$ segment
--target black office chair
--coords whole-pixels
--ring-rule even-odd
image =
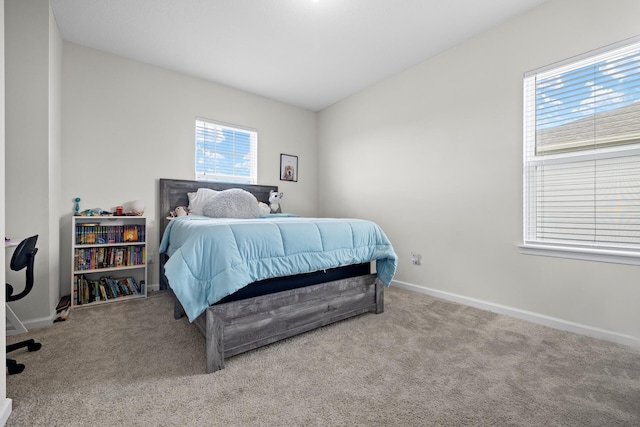
[[[38,250],[35,246],[39,235],[35,235],[24,240],[18,245],[13,254],[10,265],[10,268],[15,271],[20,271],[26,267],[26,282],[25,289],[17,295],[13,295],[14,290],[12,285],[6,283],[6,302],[16,301],[26,296],[32,290],[34,283],[34,275],[33,271],[35,256]],[[12,344],[6,346],[6,352],[8,353],[15,350],[26,347],[30,352],[40,350],[41,344],[36,342],[32,339],[28,340]],[[25,368],[24,364],[18,364],[16,360],[7,358],[6,363],[9,374],[16,374],[22,372]]]

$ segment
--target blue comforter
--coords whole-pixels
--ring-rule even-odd
[[[186,216],[172,220],[166,229],[160,245],[160,252],[171,256],[165,264],[165,274],[174,292],[180,301],[190,321],[198,317],[207,307],[252,282],[265,279],[311,272],[353,264],[375,261],[378,278],[389,286],[397,268],[397,257],[385,233],[374,222],[358,219],[304,218],[282,217],[251,219],[218,219],[196,216]]]

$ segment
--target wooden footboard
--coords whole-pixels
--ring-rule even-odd
[[[368,312],[382,313],[384,309],[383,292],[384,285],[377,279],[374,273],[280,292],[248,299],[210,306],[207,311],[197,318],[194,322],[206,338],[207,373],[223,369],[225,358],[285,339],[335,322]],[[179,303],[176,298],[176,316],[180,315]]]

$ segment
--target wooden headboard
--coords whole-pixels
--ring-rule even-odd
[[[160,237],[159,241],[161,241],[163,233],[169,222],[167,218],[169,212],[178,206],[189,206],[187,192],[195,192],[199,188],[208,188],[214,190],[220,191],[233,188],[241,188],[253,194],[260,202],[269,203],[269,199],[270,191],[278,191],[278,186],[272,186],[240,184],[214,182],[170,179],[160,179],[159,186],[159,198],[160,204],[159,208],[160,218]]]

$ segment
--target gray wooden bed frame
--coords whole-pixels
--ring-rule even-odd
[[[374,273],[327,282],[240,300],[212,305],[194,321],[206,339],[206,372],[210,373],[224,368],[224,360],[229,357],[345,319],[369,312],[382,313],[384,309],[384,286]],[[279,189],[274,186],[246,185],[170,179],[159,179],[160,219],[160,239],[169,222],[166,218],[171,210],[178,206],[188,206],[187,193],[202,188],[221,190],[232,188],[241,188],[254,194],[258,200],[267,203],[270,191]],[[168,258],[163,254],[159,257],[160,279],[160,289],[169,289],[170,285],[164,274],[164,265]],[[185,314],[180,303],[175,297],[174,316],[177,320]]]

